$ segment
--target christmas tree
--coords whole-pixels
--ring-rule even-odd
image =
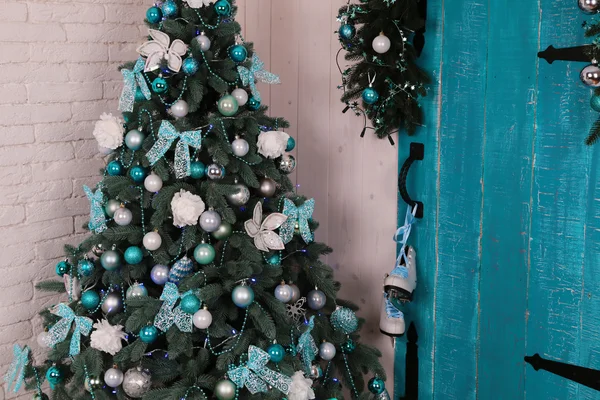
[[[251,43],[243,40],[233,0],[168,0],[147,10],[148,39],[138,48],[139,59],[122,67],[124,85],[119,105],[123,118],[104,113],[92,132],[108,160],[97,188],[84,188],[90,203],[89,237],[76,247],[66,245],[66,259],[58,263],[55,271],[63,279],[39,283],[38,290],[62,292],[61,303],[41,312],[45,330],[38,338],[39,344],[48,347],[47,360],[34,360],[27,346],[14,345],[15,358],[6,376],[8,390],[18,390],[23,386],[35,391],[37,400],[50,398],[41,389],[47,380],[54,399],[282,399],[342,399],[347,392],[355,399],[388,398],[378,350],[358,342],[361,322],[355,315],[356,305],[336,298],[340,285],[333,280],[332,269],[318,259],[332,249],[313,240],[318,224],[312,218],[315,201],[296,194],[287,174],[295,168],[295,159],[285,152],[294,148],[296,142],[283,131],[288,122],[267,115],[255,82],[277,83],[279,77],[265,70]]]

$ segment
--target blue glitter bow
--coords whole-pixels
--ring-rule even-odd
[[[399,254],[394,268],[390,274],[406,279],[408,278],[408,267],[407,269],[408,262],[406,258],[406,245],[411,232],[412,226],[416,221],[415,216],[417,210],[417,206],[412,207],[409,205],[406,213],[404,225],[397,230],[394,236],[394,240],[401,246]]]
[[[97,233],[101,233],[107,229],[105,212],[103,207],[104,203],[104,195],[100,189],[97,189],[94,194],[89,187],[84,185],[83,189],[87,197],[90,202],[90,220],[88,226],[89,230]]]
[[[311,332],[314,328],[314,316],[315,315],[311,316],[309,321],[307,330],[299,337],[298,343],[297,350],[301,355],[305,368],[305,372],[309,375],[311,370],[312,362],[315,358],[318,352],[318,349],[315,342],[313,336],[312,338]]]
[[[154,322],[154,326],[164,332],[165,332],[174,324],[183,332],[192,332],[192,315],[185,313],[179,306],[175,307],[177,300],[193,293],[192,289],[180,296],[177,286],[171,282],[166,283],[160,298],[164,302],[155,318]]]
[[[400,319],[404,319],[404,315],[393,303],[390,299],[389,294],[384,292],[385,306],[385,310],[387,317],[397,319],[402,318]]]
[[[88,336],[91,331],[93,322],[90,318],[82,316],[77,316],[71,308],[62,302],[52,313],[63,318],[49,330],[48,334],[47,345],[51,347],[65,340],[71,329],[72,324],[74,323],[74,328],[70,344],[69,355],[74,356],[80,353],[81,336]]]
[[[13,393],[18,392],[25,379],[25,367],[29,361],[29,347],[25,345],[22,349],[19,345],[15,344],[13,348],[13,359],[4,378],[7,390],[10,391],[11,386],[14,384]]]
[[[158,131],[158,139],[154,144],[150,151],[145,155],[153,166],[170,148],[175,140],[180,139],[176,145],[175,158],[175,167],[176,177],[180,179],[190,175],[191,173],[191,162],[189,146],[200,150],[202,138],[202,130],[198,130],[179,132],[169,121],[163,120]]]
[[[268,391],[268,384],[276,388],[285,394],[289,393],[292,382],[292,378],[265,367],[270,359],[269,354],[260,348],[250,345],[248,352],[248,361],[244,364],[238,367],[231,368],[227,374],[229,378],[239,387],[246,386],[252,394]]]
[[[145,60],[140,57],[137,61],[132,70],[123,69],[121,70],[124,80],[124,84],[119,103],[119,110],[127,112],[132,112],[134,107],[135,95],[138,86],[142,93],[148,101],[151,97],[151,93],[143,74],[142,74],[145,64]]]
[[[238,66],[238,72],[243,85],[246,86],[250,86],[252,95],[256,100],[261,101],[260,93],[256,86],[255,80],[269,84],[279,84],[280,80],[279,76],[265,70],[264,67],[264,61],[263,63],[255,52],[252,57],[252,65],[249,69],[243,66]]]
[[[310,229],[308,221],[311,218],[314,211],[315,203],[315,199],[310,199],[304,202],[301,206],[297,207],[292,200],[286,198],[284,201],[284,207],[282,213],[288,217],[288,218],[281,227],[279,234],[285,244],[289,243],[293,237],[296,223],[298,223],[300,233],[303,239],[307,244],[313,241],[313,234]]]

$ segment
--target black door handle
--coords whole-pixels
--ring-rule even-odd
[[[409,195],[406,186],[406,181],[409,170],[414,161],[423,160],[424,156],[424,145],[421,143],[412,142],[410,145],[410,154],[402,166],[398,178],[398,189],[403,200],[409,205],[413,207],[417,206],[415,218],[423,218],[423,202],[413,200]]]

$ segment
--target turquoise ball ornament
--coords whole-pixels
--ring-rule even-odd
[[[205,164],[200,161],[193,161],[190,166],[191,168],[191,174],[190,176],[194,179],[198,179],[202,178],[205,174],[206,167]]]
[[[199,264],[203,265],[207,265],[213,262],[216,256],[216,252],[213,246],[207,243],[202,243],[197,245],[194,251],[194,258]]]
[[[100,297],[97,292],[96,292],[92,290],[88,290],[83,293],[81,297],[81,302],[82,306],[88,310],[92,310],[96,308],[100,303]]]
[[[80,260],[78,264],[78,272],[83,276],[90,276],[93,274],[94,270],[94,263],[86,259],[82,260]]]
[[[355,313],[351,309],[344,307],[339,307],[331,314],[330,319],[331,324],[335,330],[340,331],[348,335],[354,332],[358,329],[358,319]]]
[[[367,87],[369,88],[364,89],[362,93],[362,98],[365,103],[369,105],[376,103],[379,98],[379,94],[371,87]]]
[[[117,176],[122,175],[123,171],[123,167],[121,163],[116,160],[109,162],[106,168],[108,175],[113,176]]]
[[[59,384],[63,381],[64,377],[64,376],[61,370],[58,366],[54,365],[53,365],[47,370],[46,374],[46,378],[50,385],[51,389],[53,389],[54,391],[55,386]]]
[[[248,109],[255,111],[259,109],[260,108],[261,102],[255,98],[253,97],[252,97],[248,100],[247,105]]]
[[[385,383],[382,378],[376,377],[374,377],[369,380],[368,384],[368,388],[371,393],[378,395],[378,394],[382,394],[385,390]]]
[[[67,273],[69,269],[69,265],[67,261],[60,261],[56,266],[55,271],[57,275],[62,276],[66,273]]]
[[[162,17],[162,12],[159,7],[154,6],[154,7],[149,8],[146,13],[146,17],[149,23],[155,24],[161,21]]]
[[[344,353],[351,353],[356,349],[356,345],[354,341],[352,339],[348,338],[348,340],[342,344],[341,343],[341,348]]]
[[[351,40],[354,36],[356,32],[356,30],[354,26],[346,23],[341,25],[339,30],[339,34],[342,39],[347,40]]]
[[[227,0],[219,0],[215,3],[214,7],[217,14],[221,16],[226,16],[230,15],[231,11],[231,6]]]
[[[247,52],[246,48],[242,45],[237,44],[230,47],[229,52],[229,56],[234,62],[239,63],[243,62],[247,57]]]
[[[139,333],[139,337],[142,342],[147,343],[153,343],[158,337],[158,329],[152,325],[149,325],[142,328]]]
[[[182,66],[182,70],[186,75],[191,76],[197,73],[200,64],[199,63],[196,59],[192,57],[188,57],[183,61]]]
[[[145,101],[146,99],[146,98],[143,93],[139,87],[137,87],[135,95],[135,101],[138,102]]]
[[[201,306],[201,302],[198,298],[198,297],[193,294],[189,294],[184,296],[181,300],[181,305],[180,303],[181,310],[188,314],[193,314],[199,310]]]
[[[252,288],[246,285],[240,285],[236,286],[232,292],[232,300],[237,307],[244,308],[248,307],[249,305],[253,303],[255,297],[254,292]]]
[[[290,136],[288,139],[286,147],[286,151],[288,152],[292,151],[295,147],[296,146],[296,142],[294,138]]]
[[[221,114],[227,117],[230,117],[234,115],[238,112],[239,106],[237,100],[233,96],[228,94],[220,98],[218,102],[218,109]]]
[[[129,264],[139,264],[143,259],[143,253],[140,247],[136,246],[129,246],[125,251],[124,255],[125,261]]]
[[[273,253],[275,254],[270,255],[267,259],[268,264],[276,266],[276,265],[280,265],[281,259],[280,255],[277,253]]]
[[[593,94],[590,100],[590,104],[591,108],[595,111],[600,112],[600,95],[597,95]]]
[[[167,81],[163,78],[162,77],[158,77],[153,80],[152,85],[152,89],[155,93],[160,94],[161,94],[165,93],[168,89],[168,85]]]
[[[285,355],[285,350],[282,345],[276,343],[271,345],[267,348],[267,351],[270,357],[270,360],[275,363],[278,363],[282,361]]]
[[[144,181],[147,175],[146,169],[144,167],[140,166],[135,166],[130,169],[129,174],[130,178],[136,183],[140,183]]]
[[[169,0],[168,0],[162,4],[161,8],[163,15],[167,18],[172,18],[176,16],[177,16],[178,11],[178,7],[175,1]]]

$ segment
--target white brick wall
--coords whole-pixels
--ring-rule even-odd
[[[0,202],[0,323],[0,374],[4,374],[11,359],[13,343],[26,343],[35,348],[40,326],[35,316],[40,309],[56,302],[56,297],[34,291],[35,282],[54,276],[54,266],[61,257],[64,243],[79,243],[85,236],[80,227],[87,217],[88,204],[81,189],[82,184],[94,185],[98,180],[98,171],[105,163],[97,156],[96,145],[91,134],[93,123],[102,112],[116,112],[121,85],[121,76],[117,69],[119,63],[135,59],[135,47],[142,40],[145,31],[142,22],[150,0],[37,0],[15,1],[2,1],[0,17]],[[10,397],[0,390],[0,400]],[[31,398],[21,392],[19,399]]]

